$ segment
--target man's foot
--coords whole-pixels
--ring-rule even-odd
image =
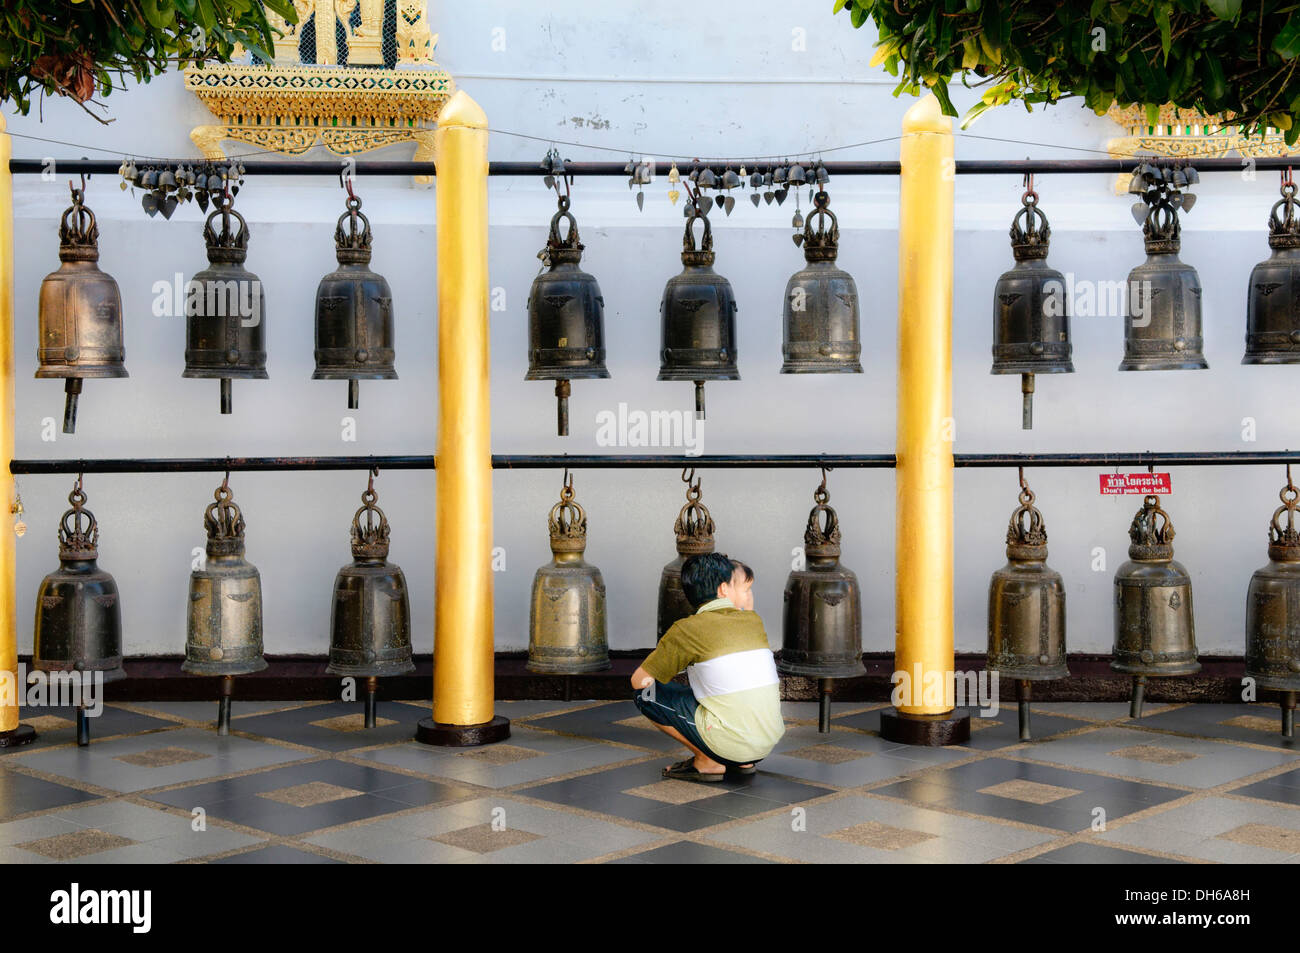
[[[689,758],[662,769],[662,776],[666,779],[681,780],[704,783],[714,783],[723,781],[725,777],[725,768],[715,762],[707,762],[718,770],[701,770],[695,765],[699,759]]]

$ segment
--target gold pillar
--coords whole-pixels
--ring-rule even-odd
[[[954,149],[950,123],[933,95],[928,95],[905,113],[901,143],[896,510],[896,671],[907,673],[913,696],[897,708],[905,716],[945,714],[953,709],[946,674],[954,670],[953,587],[952,329]],[[944,687],[939,705],[923,696],[926,674],[937,671]]]
[[[492,488],[489,393],[487,150],[487,118],[477,102],[459,90],[440,112],[436,137],[436,190],[439,412],[437,467],[433,718],[421,721],[416,737],[426,743],[455,745],[480,744],[508,737],[508,721],[494,717],[494,650],[492,548]]]
[[[9,167],[12,151],[12,139],[6,132],[5,118],[0,114],[0,492],[6,517],[11,518],[11,507],[14,500],[14,481],[9,469],[13,455],[15,416],[13,346],[14,310],[13,306],[14,246],[13,182]],[[15,534],[8,519],[0,520],[0,678],[6,680],[0,686],[0,746],[26,743],[35,737],[29,726],[19,725],[19,701],[23,688],[17,678],[16,574]]]

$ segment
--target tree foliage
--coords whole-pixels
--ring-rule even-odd
[[[957,75],[965,85],[984,87],[983,99],[966,114],[964,125],[989,108],[1017,99],[1031,106],[1077,96],[1100,115],[1113,104],[1145,106],[1150,116],[1164,103],[1195,109],[1206,115],[1228,114],[1249,133],[1271,126],[1285,131],[1288,144],[1300,136],[1300,73],[1300,4],[1283,0],[1132,0],[1065,3],[1046,0],[937,0],[834,0],[834,13],[846,12],[855,28],[874,21],[880,36],[872,65],[882,64],[901,81],[895,93],[933,90],[947,114],[957,116],[948,94],[948,82]]]
[[[268,8],[291,22],[298,22],[293,0],[178,0],[3,0],[0,20],[0,101],[12,100],[25,115],[33,92],[67,95],[83,105],[98,92],[105,97],[128,76],[144,82],[172,67],[211,60],[228,61],[237,43],[269,61],[276,37],[264,11]]]

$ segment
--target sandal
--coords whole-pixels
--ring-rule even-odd
[[[699,783],[716,783],[725,780],[725,773],[709,774],[701,773],[694,766],[692,757],[676,763],[662,769],[662,776],[666,779],[680,780]]]
[[[751,776],[757,773],[757,766],[752,764],[746,767],[738,766],[727,766],[727,773],[731,773],[740,776]]]

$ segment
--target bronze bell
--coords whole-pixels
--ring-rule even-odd
[[[1155,496],[1147,495],[1130,528],[1129,560],[1120,567],[1114,579],[1115,605],[1115,644],[1111,670],[1134,676],[1131,717],[1140,718],[1146,677],[1190,675],[1200,670],[1195,642],[1191,580],[1185,568],[1173,558],[1174,527]]]
[[[1021,740],[1030,740],[1030,682],[1068,678],[1065,639],[1065,591],[1061,575],[1047,566],[1047,535],[1040,511],[1033,505],[1035,497],[1025,483],[1022,472],[1019,505],[1012,515],[1006,537],[1007,564],[993,574],[989,587],[987,671],[1016,680]]]
[[[1196,196],[1183,193],[1173,178],[1176,171],[1147,166],[1145,172],[1135,176],[1131,190],[1143,198],[1133,206],[1134,217],[1142,222],[1147,260],[1129,273],[1125,298],[1125,355],[1119,367],[1121,371],[1204,369],[1208,367],[1203,351],[1201,299],[1202,289],[1196,270],[1179,260],[1180,238],[1179,209],[1190,210]]]
[[[191,572],[186,657],[181,671],[201,675],[231,676],[261,671],[267,667],[263,652],[261,583],[259,571],[245,559],[245,522],[226,480],[214,493],[214,502],[207,506],[204,517],[207,539],[205,567]]]
[[[72,188],[72,205],[64,212],[59,226],[61,266],[43,280],[39,297],[38,369],[35,378],[65,378],[65,411],[62,431],[71,435],[75,430],[78,398],[85,378],[124,378],[129,376],[124,364],[123,324],[121,298],[117,282],[98,268],[97,223],[93,212],[83,204],[84,190]]]
[[[1022,207],[1013,219],[1010,234],[1015,266],[999,277],[994,290],[994,313],[993,374],[1020,374],[1022,379],[1022,429],[1032,429],[1032,402],[1036,373],[1073,373],[1068,308],[1063,274],[1046,263],[1050,240],[1050,223],[1037,204],[1039,198],[1030,185],[1022,199]]]
[[[560,501],[552,507],[548,519],[553,560],[538,569],[534,577],[530,607],[530,636],[528,670],[550,674],[577,674],[611,668],[607,645],[605,585],[600,570],[585,561],[587,522],[585,511],[575,500],[572,478],[566,473]]]
[[[35,670],[50,672],[102,673],[105,683],[126,678],[123,667],[121,611],[117,584],[111,575],[97,566],[98,525],[93,513],[84,507],[87,498],[79,475],[69,499],[72,508],[64,513],[58,530],[60,567],[42,580],[36,603],[33,656],[32,663]]]
[[[334,675],[376,677],[406,674],[415,670],[412,655],[408,588],[402,569],[387,562],[390,545],[390,525],[377,503],[372,472],[368,486],[362,495],[362,505],[354,515],[351,527],[352,563],[341,568],[336,576],[331,614],[331,644],[327,672]]]
[[[712,271],[715,258],[710,222],[696,202],[689,206],[681,256],[683,271],[668,281],[661,300],[661,368],[657,379],[661,381],[694,381],[696,417],[705,418],[704,382],[711,380],[738,380],[735,313],[737,306],[730,281]],[[698,219],[704,222],[704,229],[700,247],[696,249],[693,226]]]
[[[1254,266],[1249,279],[1247,310],[1246,350],[1242,364],[1275,364],[1300,363],[1300,212],[1297,208],[1295,183],[1288,178],[1281,188],[1282,198],[1273,205],[1269,218],[1269,245],[1272,250],[1270,257]]]
[[[862,373],[858,290],[852,276],[836,265],[839,235],[837,217],[828,209],[829,197],[825,191],[818,191],[802,233],[793,237],[802,246],[807,266],[793,275],[787,284],[783,313],[784,340],[782,373]],[[813,230],[813,218],[818,218],[818,228]]]
[[[335,234],[337,269],[321,279],[316,292],[315,369],[312,380],[348,380],[348,409],[359,408],[359,381],[364,380],[394,380],[398,378],[394,366],[394,325],[391,290],[387,281],[370,269],[372,230],[367,217],[360,212],[361,200],[351,193],[346,202],[347,210],[338,219]],[[349,228],[344,230],[345,218]]]
[[[664,566],[658,591],[657,632],[656,640],[661,639],[675,622],[691,615],[696,611],[684,593],[681,582],[681,569],[688,557],[715,551],[715,524],[708,509],[701,501],[701,479],[695,478],[693,469],[684,472],[682,479],[687,485],[687,502],[680,510],[674,526],[677,557]]]
[[[840,565],[841,533],[836,512],[830,505],[824,472],[822,481],[814,493],[815,506],[810,512],[804,535],[805,568],[792,570],[784,589],[783,647],[776,655],[777,670],[782,674],[820,679],[821,714],[820,731],[829,732],[830,679],[866,675],[862,658],[862,614],[860,585],[853,571]]]
[[[195,274],[190,282],[187,303],[187,336],[185,378],[216,378],[220,380],[221,414],[232,413],[232,380],[237,379],[267,379],[266,364],[264,293],[259,278],[245,268],[249,230],[244,218],[232,208],[230,194],[221,194],[218,207],[207,217],[204,230],[209,267]],[[222,222],[220,232],[213,228],[213,222],[220,215]],[[231,217],[239,222],[238,232],[231,229]]]
[[[1293,484],[1288,466],[1287,483],[1280,495],[1283,505],[1275,510],[1269,528],[1268,564],[1253,574],[1248,590],[1246,612],[1245,674],[1256,681],[1259,688],[1282,692],[1282,735],[1293,738],[1296,694],[1300,689],[1300,531],[1296,525],[1296,513],[1300,490]],[[1285,528],[1278,519],[1286,513]]]
[[[569,435],[568,401],[571,379],[605,379],[611,377],[605,365],[603,297],[596,279],[579,267],[584,246],[580,241],[576,221],[569,211],[569,196],[559,196],[559,209],[551,220],[546,248],[539,255],[547,269],[537,276],[531,287],[528,302],[529,338],[529,367],[524,380],[556,380],[558,435]],[[569,226],[565,239],[559,236],[559,222],[567,219]]]

